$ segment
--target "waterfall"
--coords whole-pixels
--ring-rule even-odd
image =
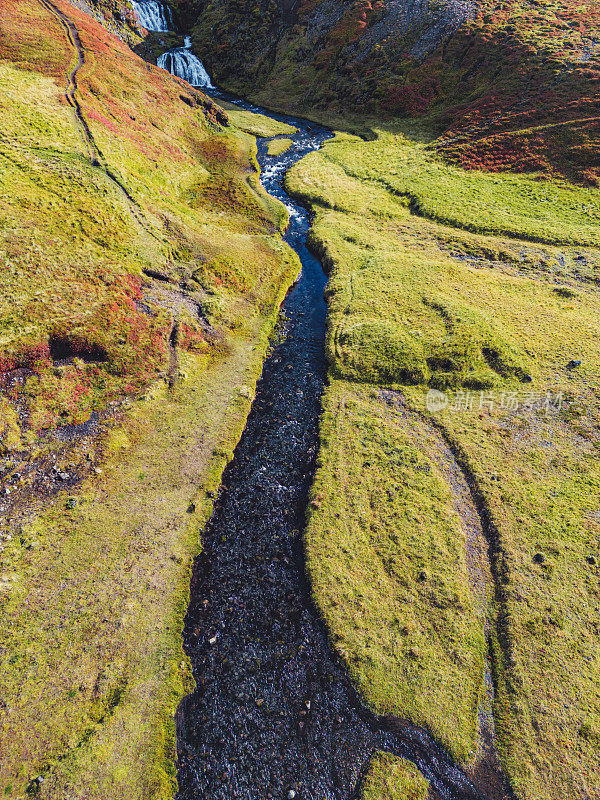
[[[137,18],[140,24],[149,31],[164,32],[172,31],[174,27],[173,19],[171,9],[163,3],[156,0],[130,0]]]
[[[202,63],[191,51],[191,41],[190,37],[186,37],[184,47],[176,48],[167,52],[160,56],[157,62],[158,66],[185,80],[193,86],[207,88],[214,88],[207,72]]]

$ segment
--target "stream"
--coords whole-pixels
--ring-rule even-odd
[[[299,129],[288,152],[270,158],[266,139],[258,142],[263,187],[287,206],[291,219],[285,238],[303,262],[301,274],[282,307],[277,343],[266,361],[246,428],[224,476],[212,516],[202,535],[203,551],[194,564],[190,602],[184,630],[184,644],[193,666],[197,689],[181,703],[177,716],[179,800],[262,800],[275,797],[302,800],[344,800],[356,797],[373,752],[383,750],[411,759],[430,781],[437,795],[450,800],[484,798],[426,732],[391,718],[378,718],[361,704],[330,641],[312,599],[306,576],[302,537],[305,510],[317,456],[320,401],[325,379],[324,341],[326,313],[323,291],[327,281],[319,261],[305,247],[311,219],[306,209],[286,194],[281,184],[286,171],[309,151],[316,149],[332,134],[319,125],[260,109],[247,102],[228,97],[241,107],[290,123]],[[226,95],[209,92],[217,101]]]

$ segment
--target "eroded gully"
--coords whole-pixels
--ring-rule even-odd
[[[286,170],[330,136],[326,129],[305,121],[274,114],[237,100],[241,107],[263,113],[298,127],[292,148],[281,156],[268,157],[265,140],[258,142],[263,186],[289,208],[291,219],[285,240],[297,251],[302,263],[302,274],[283,305],[278,342],[265,364],[247,425],[226,473],[210,520],[202,536],[203,551],[195,563],[184,638],[198,688],[181,703],[177,719],[179,800],[261,800],[296,796],[300,800],[347,800],[356,796],[373,752],[383,750],[411,759],[429,780],[435,793],[448,800],[473,800],[485,797],[426,732],[391,718],[378,718],[363,706],[349,681],[314,606],[306,578],[301,531],[317,453],[320,400],[325,378],[324,339],[326,311],[323,295],[326,279],[319,261],[308,251],[305,241],[311,223],[307,211],[285,193],[281,184]]]

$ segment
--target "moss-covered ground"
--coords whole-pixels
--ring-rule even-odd
[[[284,122],[280,122],[264,115],[248,111],[228,102],[223,102],[222,106],[227,112],[231,122],[241,129],[252,135],[262,137],[269,137],[297,133],[297,128]]]
[[[208,98],[136,56],[126,45],[68,2],[0,1],[0,466],[2,478],[0,537],[0,791],[6,797],[164,799],[174,795],[175,708],[192,680],[180,641],[191,563],[223,469],[241,432],[279,304],[299,269],[298,259],[280,238],[287,212],[259,187],[255,139],[229,124],[225,113]]]
[[[429,796],[428,783],[413,765],[404,759],[393,757],[387,754],[379,753],[374,756],[369,772],[364,780],[362,797],[366,800],[425,800]]]
[[[599,394],[598,192],[528,176],[480,174],[443,166],[417,141],[388,128],[372,142],[342,134],[293,168],[287,180],[289,190],[311,203],[316,215],[311,241],[329,269],[327,349],[330,383],[324,398],[321,452],[305,540],[316,600],[357,685],[372,707],[424,724],[458,759],[477,770],[477,699],[483,681],[484,623],[477,611],[477,592],[467,569],[472,547],[456,507],[454,482],[433,457],[425,433],[433,425],[471,489],[490,543],[494,598],[489,612],[495,688],[496,748],[517,796],[529,800],[596,797],[600,790],[599,738],[600,691],[598,610],[600,438]],[[445,393],[437,407],[425,402],[432,389]]]
[[[267,151],[269,155],[274,156],[280,155],[288,150],[292,144],[292,140],[285,138],[279,138],[271,140],[268,144]]]

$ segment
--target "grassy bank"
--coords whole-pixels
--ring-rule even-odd
[[[204,359],[184,355],[180,366],[186,377],[171,391],[161,382],[135,403],[133,409],[103,432],[105,449],[98,476],[84,482],[76,491],[61,492],[53,502],[32,507],[3,554],[3,564],[10,569],[12,591],[4,606],[2,646],[6,655],[1,675],[5,708],[1,738],[10,745],[3,758],[3,786],[6,797],[22,797],[31,780],[41,775],[40,797],[171,797],[174,792],[174,718],[178,702],[191,686],[190,670],[182,649],[181,631],[188,600],[190,561],[198,551],[200,532],[209,515],[222,472],[243,429],[255,381],[259,375],[272,321],[255,317],[254,336],[239,337],[227,358],[208,365]]]
[[[364,780],[362,797],[366,800],[424,800],[429,796],[428,783],[413,765],[404,759],[393,757],[387,754],[379,753],[374,756],[369,772]]]
[[[438,162],[405,131],[384,130],[373,142],[342,134],[292,169],[287,188],[313,205],[316,215],[311,241],[330,269],[327,350],[331,383],[325,395],[320,459],[306,539],[315,596],[352,675],[370,706],[424,723],[460,760],[477,768],[476,700],[481,682],[483,619],[477,615],[477,590],[469,575],[469,536],[457,510],[453,479],[441,470],[429,444],[430,419],[471,488],[492,547],[493,604],[489,611],[494,655],[496,744],[506,772],[519,798],[594,797],[600,789],[596,735],[600,710],[599,637],[597,623],[599,406],[599,314],[597,230],[598,192],[526,176],[466,173]],[[425,396],[433,388],[444,393],[442,406],[428,412]],[[380,386],[394,390],[401,402],[385,403]]]
[[[229,124],[226,115],[202,94],[144,62],[92,20],[61,0],[53,8],[28,0],[0,3],[3,21],[0,36],[0,162],[0,272],[0,464],[2,483],[0,534],[0,793],[9,798],[171,798],[175,791],[175,710],[192,683],[189,665],[182,651],[181,632],[188,599],[190,568],[224,468],[241,433],[280,303],[300,266],[280,237],[288,214],[259,187],[255,139]]]
[[[292,140],[285,138],[281,138],[270,141],[268,145],[268,154],[272,156],[282,155],[281,154],[287,151],[292,144]]]
[[[362,796],[365,800],[425,800],[429,795],[429,787],[428,783],[414,766],[414,765],[404,759],[391,756],[387,754],[377,753],[374,757],[368,773],[363,783]]]
[[[307,535],[307,551],[312,589],[360,693],[379,714],[390,713],[432,727],[457,760],[466,760],[474,747],[476,732],[476,711],[483,668],[484,643],[476,599],[472,597],[465,558],[466,538],[452,504],[452,496],[438,471],[412,441],[411,432],[370,388],[333,380],[324,395],[321,434],[321,464],[314,484]]]

